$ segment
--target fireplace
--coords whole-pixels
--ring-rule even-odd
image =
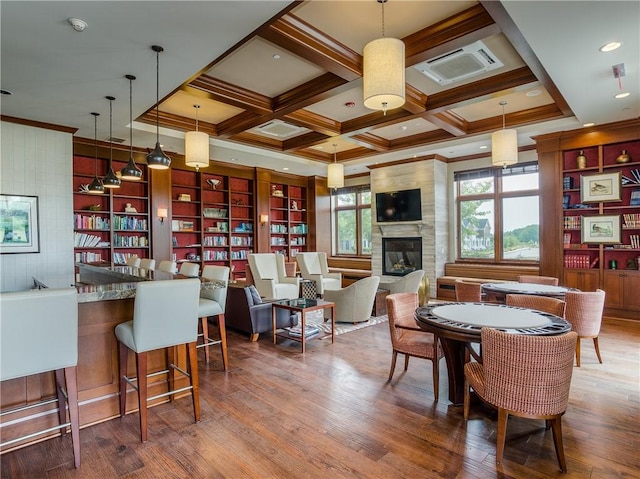
[[[382,238],[382,253],[383,257],[382,272],[383,275],[397,276],[403,276],[410,273],[415,270],[422,269],[422,237],[406,237],[404,238]]]

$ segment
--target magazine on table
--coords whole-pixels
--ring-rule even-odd
[[[310,325],[306,325],[305,328],[305,335],[304,333],[305,339],[319,334],[322,331],[316,326]],[[287,328],[291,336],[302,337],[302,327],[299,325]]]

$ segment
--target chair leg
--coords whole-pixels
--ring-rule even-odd
[[[199,386],[198,375],[198,366],[196,342],[192,342],[187,345],[187,350],[189,366],[189,373],[191,378],[192,394],[192,398],[195,422],[199,422],[200,420]]]
[[[407,354],[405,354],[404,370],[406,371],[408,370],[409,360],[410,356]]]
[[[397,357],[397,353],[398,354],[396,350],[393,350],[392,357],[391,367],[389,375],[388,381],[392,381],[391,380],[393,376],[396,364]]]
[[[551,424],[557,458],[562,472],[567,472],[567,468],[566,461],[564,453],[562,436],[561,415],[558,415],[551,419]]]
[[[56,390],[58,403],[58,407],[59,425],[66,423],[66,409],[67,399],[64,393],[64,389],[66,389],[65,382],[66,384],[64,369],[55,370]],[[62,436],[66,435],[66,428],[61,428],[61,434]]]
[[[118,342],[119,363],[120,391],[120,416],[124,417],[126,413],[127,391],[127,383],[125,379],[124,379],[127,374],[127,367],[129,349],[122,342]]]
[[[147,438],[147,399],[148,395],[147,384],[147,352],[141,352],[136,354],[137,375],[138,391],[138,397],[140,421],[141,437],[141,442],[146,442]]]
[[[594,337],[593,340],[595,349],[599,363],[603,363],[600,352],[599,348],[598,337]]]
[[[496,463],[501,465],[503,456],[506,437],[507,423],[509,414],[506,409],[500,408],[498,410],[498,425],[497,436],[496,459]]]
[[[432,360],[433,382],[434,398],[437,403],[439,396],[439,358],[436,353],[436,356]]]
[[[209,336],[208,325],[208,317],[200,317],[200,327],[203,338],[203,343],[205,359],[205,363],[209,363],[210,359],[210,355],[208,341]]]
[[[219,314],[217,318],[218,322],[219,332],[221,343],[220,342],[221,348],[222,358],[223,364],[223,368],[226,372],[228,369],[228,361],[227,340],[226,333],[225,314]]]
[[[175,385],[176,381],[176,371],[174,367],[171,367],[172,364],[176,364],[179,362],[178,357],[178,349],[175,345],[165,348],[166,362],[168,370],[168,391],[174,391],[176,387]],[[176,397],[175,393],[168,396],[170,402],[174,401]]]
[[[80,455],[79,419],[77,382],[77,366],[65,368],[64,372],[68,399],[69,416],[71,425],[71,434],[74,456],[74,467],[79,469],[81,460]]]
[[[469,411],[470,407],[470,386],[465,376],[464,385],[464,389],[463,412],[463,416],[464,420],[468,420]]]
[[[580,344],[581,340],[579,336],[576,341],[576,359],[577,367],[580,367],[580,358],[581,354],[580,349]]]

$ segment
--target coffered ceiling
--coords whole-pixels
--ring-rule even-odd
[[[362,99],[362,52],[366,43],[382,35],[382,7],[375,0],[343,1],[314,0],[305,2],[259,1],[169,2],[2,2],[2,86],[15,94],[3,98],[1,114],[80,128],[76,135],[93,137],[92,111],[105,112],[104,94],[119,96],[114,117],[114,136],[128,140],[128,86],[123,74],[136,74],[134,109],[134,146],[152,148],[155,141],[155,55],[148,47],[161,44],[159,124],[165,152],[183,154],[184,132],[195,129],[196,103],[200,129],[211,136],[211,156],[216,160],[265,167],[304,175],[323,174],[335,155],[350,175],[366,171],[368,165],[436,154],[446,160],[488,155],[490,133],[503,126],[501,101],[506,101],[506,126],[518,129],[520,146],[532,145],[531,135],[579,127],[584,121],[602,123],[639,117],[638,2],[533,2],[389,0],[384,7],[384,35],[404,40],[406,51],[406,105],[385,114],[365,108]],[[433,60],[445,56],[460,58],[460,50],[473,57],[481,50],[481,57],[502,66],[453,81],[437,82],[423,72]],[[598,46],[615,39],[624,41],[620,53],[600,54]],[[82,17],[89,25],[82,33],[72,31],[66,21],[70,17]],[[627,77],[614,79],[610,66],[624,61]],[[612,98],[620,87],[631,91],[630,99],[621,101]]]

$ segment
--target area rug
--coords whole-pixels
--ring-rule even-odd
[[[334,334],[339,335],[354,331],[378,324],[387,322],[388,318],[386,314],[378,317],[371,316],[368,321],[360,322],[355,324],[351,323],[344,323],[336,322]],[[324,333],[331,334],[331,321],[324,321],[323,315],[323,311],[313,311],[306,314],[306,324],[312,324],[320,328]]]

